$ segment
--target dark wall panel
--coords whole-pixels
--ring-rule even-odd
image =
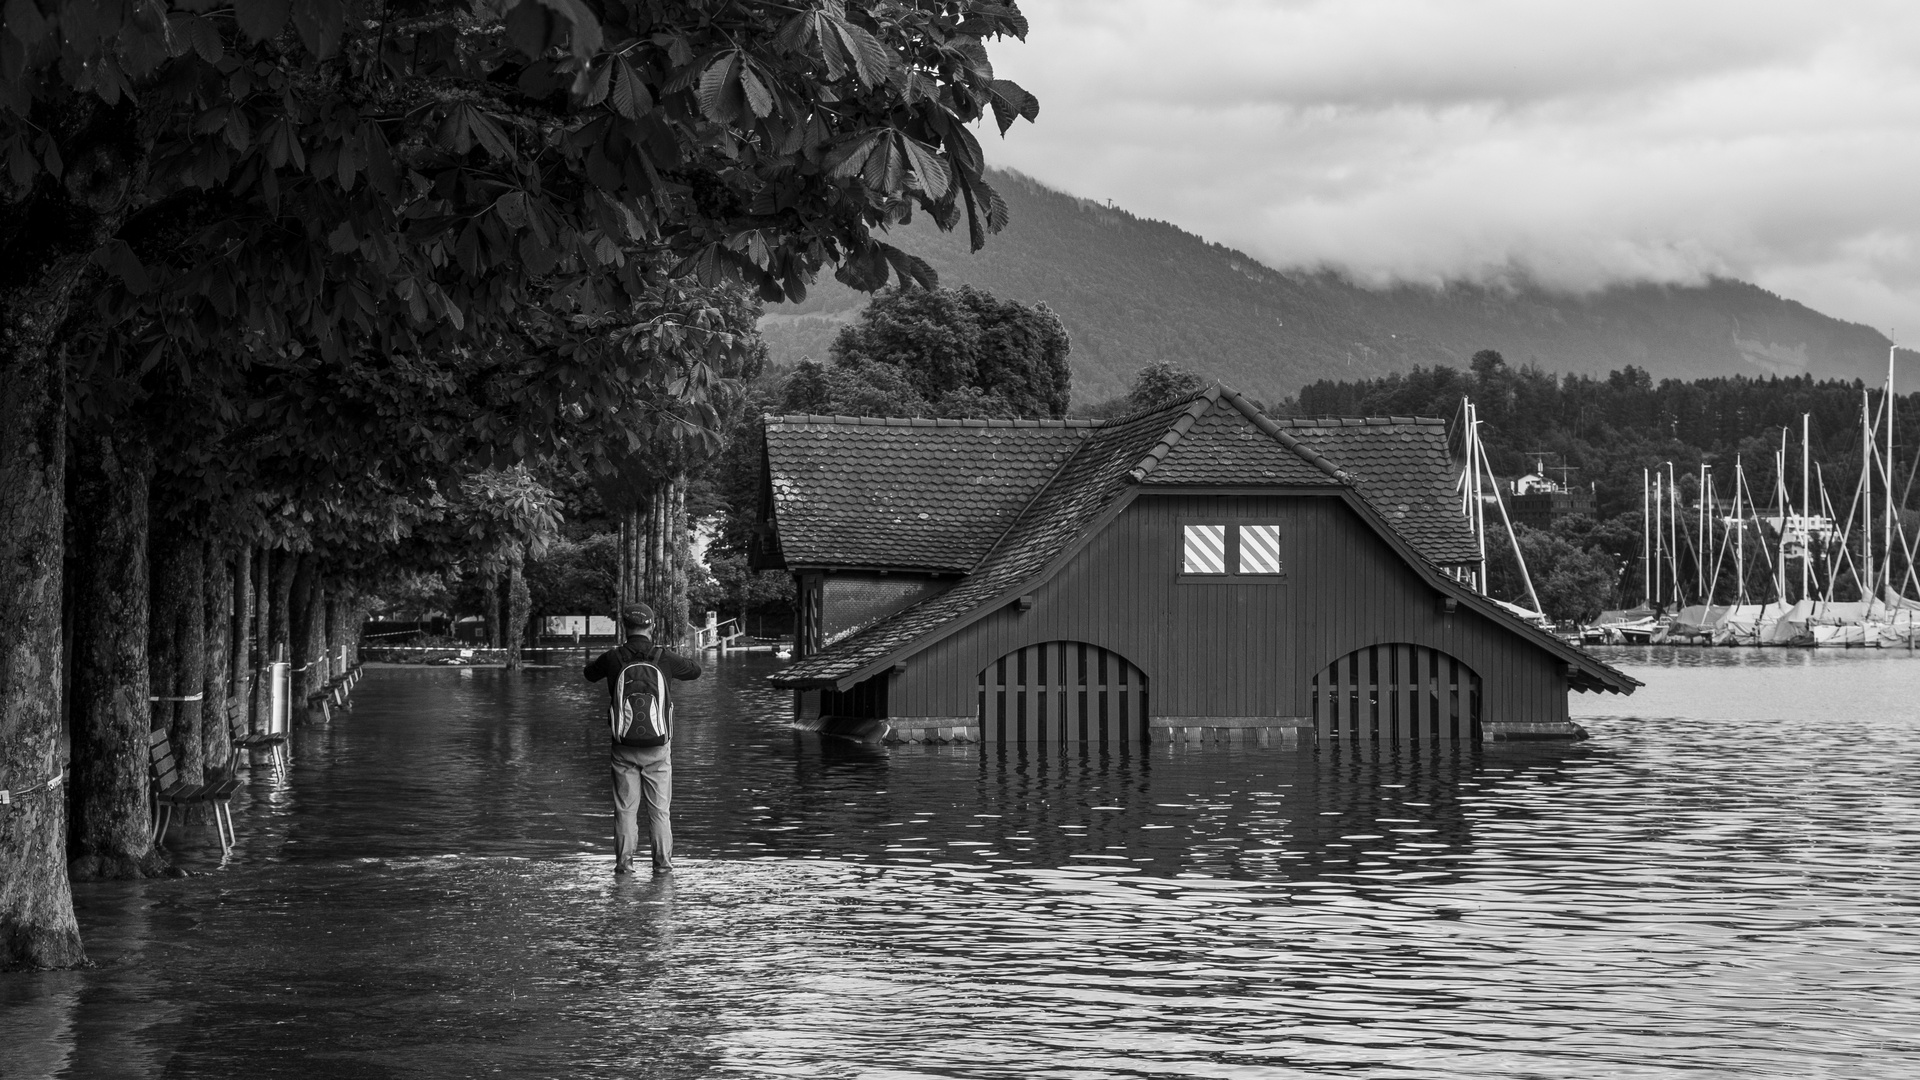
[[[1152,712],[1157,717],[1311,716],[1313,679],[1334,660],[1364,646],[1399,641],[1441,651],[1465,661],[1483,681],[1483,721],[1566,719],[1566,678],[1558,660],[1509,630],[1466,610],[1443,616],[1436,593],[1340,499],[1314,496],[1224,497],[1143,493],[1049,582],[1035,590],[1035,605],[1023,613],[1011,604],[914,656],[892,685],[893,716],[968,716],[976,713],[980,673],[996,659],[1042,641],[1079,641],[1118,652],[1142,669],[1150,682]],[[1192,519],[1279,523],[1284,584],[1181,581],[1181,523]]]

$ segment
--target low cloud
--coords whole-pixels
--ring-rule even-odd
[[[1033,31],[1028,42],[994,47],[996,69],[1040,94],[1041,121],[989,142],[990,158],[1069,191],[1170,221],[1282,267],[1334,267],[1368,282],[1527,279],[1574,290],[1639,279],[1682,283],[1721,273],[1748,279],[1831,314],[1920,338],[1920,203],[1910,192],[1920,168],[1920,5],[1883,3],[1547,2],[1540,0],[1343,0],[1257,3],[1231,0],[1024,0]]]

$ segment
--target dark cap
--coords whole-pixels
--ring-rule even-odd
[[[654,620],[654,612],[649,606],[642,603],[635,603],[622,606],[620,616],[623,626],[630,631],[643,631],[651,628]]]

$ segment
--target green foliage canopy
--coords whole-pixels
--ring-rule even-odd
[[[1065,415],[1071,389],[1070,343],[1063,324],[1044,304],[1032,306],[998,299],[969,285],[957,289],[897,290],[879,296],[834,340],[831,365],[798,364],[788,384],[787,406],[791,411],[858,415],[1057,418]]]

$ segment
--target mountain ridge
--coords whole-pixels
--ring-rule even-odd
[[[1657,379],[1805,374],[1878,383],[1885,370],[1888,340],[1876,330],[1834,318],[1745,282],[1718,277],[1697,285],[1625,284],[1570,294],[1528,284],[1364,287],[1332,271],[1279,271],[1244,253],[1163,222],[1057,191],[1021,174],[995,170],[990,178],[1012,209],[1011,223],[979,253],[967,253],[965,232],[942,233],[922,214],[887,239],[929,261],[947,287],[970,283],[1005,299],[1045,303],[1062,318],[1073,341],[1074,400],[1081,404],[1122,393],[1136,369],[1165,359],[1268,400],[1284,397],[1317,378],[1350,379],[1439,364],[1461,367],[1480,348],[1498,349],[1513,364],[1532,362],[1551,372],[1597,375],[1633,364]],[[776,361],[825,356],[835,334],[866,305],[865,295],[827,279],[802,303],[770,306],[760,325]]]

